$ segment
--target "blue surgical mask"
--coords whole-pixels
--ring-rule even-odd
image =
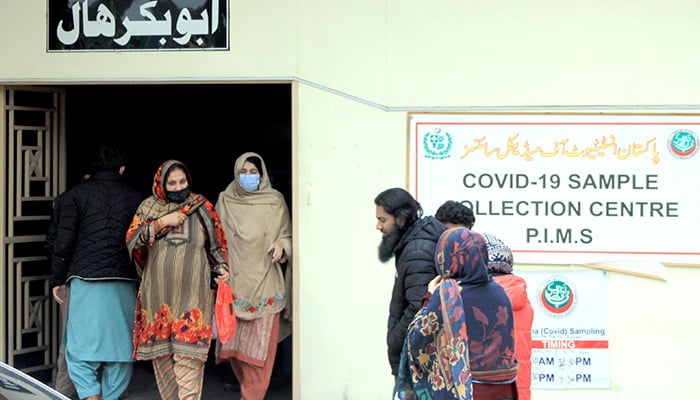
[[[260,174],[239,174],[239,181],[240,185],[244,190],[248,192],[252,192],[258,190],[260,182]]]

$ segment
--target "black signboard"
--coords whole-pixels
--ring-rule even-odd
[[[131,50],[138,51],[169,50],[228,50],[228,0],[47,0],[47,51],[52,52],[79,51],[108,51]]]

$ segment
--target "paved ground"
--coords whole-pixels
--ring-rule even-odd
[[[204,386],[201,400],[218,400],[223,399],[240,400],[240,391],[237,382],[229,365],[225,363],[214,364],[213,345],[208,360],[205,366]],[[292,400],[291,367],[291,336],[279,344],[270,386],[265,400]],[[160,400],[151,361],[137,361],[134,366],[134,371],[130,385],[120,398],[120,400]]]
[[[225,364],[216,365],[208,361],[205,371],[204,386],[202,400],[235,399],[240,399],[240,392],[230,367]],[[124,400],[156,400],[160,398],[150,362],[136,362],[134,373],[130,386],[120,399]],[[292,400],[291,380],[286,378],[281,368],[275,368],[270,388],[265,400]]]

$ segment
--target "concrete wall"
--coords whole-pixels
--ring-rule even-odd
[[[393,264],[380,264],[375,254],[380,235],[375,229],[373,197],[386,187],[407,185],[407,111],[535,111],[542,110],[603,111],[618,110],[699,112],[700,82],[697,77],[700,3],[680,0],[623,2],[569,0],[489,3],[455,0],[427,2],[414,0],[334,2],[316,0],[231,2],[230,51],[46,53],[45,1],[4,1],[0,20],[0,83],[46,84],[79,82],[292,80],[295,84],[294,178],[295,262],[296,282],[295,391],[296,399],[388,399],[393,384],[386,359],[384,338],[393,271]],[[700,355],[694,340],[700,324],[700,296],[694,286],[700,277],[699,268],[664,268],[662,281],[610,272],[610,360],[612,388],[608,390],[538,390],[532,399],[680,399],[693,393],[694,363]],[[687,231],[667,234],[697,235],[692,220]]]

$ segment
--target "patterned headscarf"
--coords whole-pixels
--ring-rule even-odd
[[[486,243],[488,254],[488,270],[492,273],[496,273],[511,274],[513,271],[513,256],[510,247],[508,246],[499,239],[493,235],[488,233],[482,233]]]
[[[173,169],[178,168],[182,169],[184,172],[188,183],[188,187],[192,188],[192,178],[188,168],[181,162],[177,160],[167,160],[160,165],[154,177],[152,187],[152,194],[162,201],[168,202],[165,194],[166,190],[165,188],[167,177]]]
[[[472,396],[472,383],[513,383],[517,375],[517,362],[514,353],[512,306],[502,286],[493,281],[488,273],[486,264],[488,257],[485,240],[481,235],[466,228],[453,228],[445,231],[439,239],[435,256],[436,272],[443,277],[442,282],[425,307],[420,310],[409,326],[404,350],[402,354],[397,387],[397,393],[400,399],[418,399],[425,398],[470,400]]]

